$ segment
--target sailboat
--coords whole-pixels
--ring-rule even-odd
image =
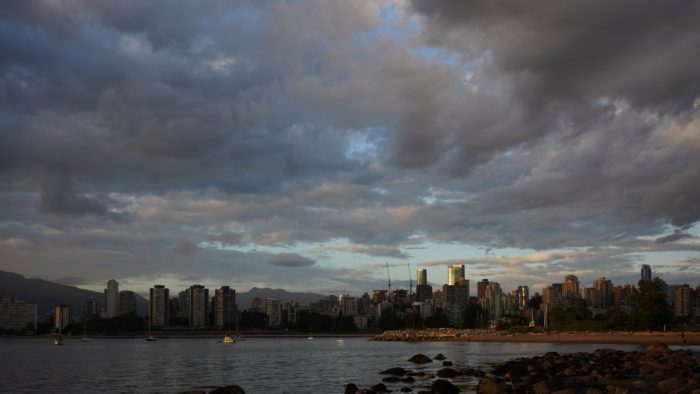
[[[92,341],[92,338],[88,337],[86,331],[86,321],[84,317],[83,319],[83,335],[80,340],[82,341],[80,342],[88,342]]]
[[[59,326],[57,335],[53,337],[52,342],[54,346],[59,346],[63,345],[63,340],[61,336],[61,327]]]
[[[310,328],[310,333],[308,337],[307,336],[307,340],[314,340],[315,338],[313,337],[312,328],[311,326]]]
[[[156,341],[157,339],[151,335],[151,317],[149,312],[148,329],[148,334],[147,338],[144,339],[147,341]]]
[[[230,319],[231,321],[230,313],[230,309],[229,307],[228,316],[228,330],[224,337],[222,341],[223,344],[234,344],[236,343],[236,339],[230,334]]]

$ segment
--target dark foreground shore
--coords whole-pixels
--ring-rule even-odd
[[[700,394],[700,361],[691,351],[684,349],[673,351],[664,344],[653,344],[645,347],[644,351],[625,351],[609,349],[599,349],[592,353],[576,353],[563,355],[553,352],[541,356],[518,359],[491,366],[490,371],[460,368],[439,354],[433,358],[420,354],[415,355],[409,360],[417,365],[416,370],[409,370],[399,367],[393,367],[381,372],[382,382],[363,389],[352,383],[347,384],[344,394],[366,394],[388,392],[416,392],[420,394],[454,394],[466,391],[488,394],[522,393],[547,394],[659,393]],[[451,382],[457,377],[471,377],[474,383],[456,385]]]
[[[597,332],[585,333],[576,332],[566,333],[543,333],[509,334],[502,332],[490,330],[429,329],[427,330],[404,330],[386,331],[373,337],[372,340],[379,341],[406,341],[410,342],[431,341],[491,342],[539,343],[600,344],[635,344],[644,345],[656,343],[664,343],[668,345],[679,345],[696,346],[700,345],[700,333],[694,332],[615,332],[601,333]]]

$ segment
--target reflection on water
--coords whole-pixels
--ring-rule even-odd
[[[395,366],[425,371],[433,374],[442,366],[437,362],[422,366],[415,366],[405,360],[416,353],[423,353],[431,357],[440,352],[455,364],[455,368],[470,367],[485,368],[489,364],[523,356],[535,356],[551,351],[563,353],[594,350],[603,347],[612,347],[625,350],[639,349],[633,345],[593,345],[486,343],[431,343],[371,342],[363,338],[317,338],[313,341],[291,338],[248,339],[231,346],[223,346],[213,338],[193,338],[189,339],[161,339],[155,342],[147,342],[142,339],[96,339],[90,342],[68,339],[62,347],[51,346],[49,339],[0,339],[0,392],[93,392],[97,390],[108,392],[154,392],[171,393],[194,388],[209,388],[237,383],[249,393],[306,393],[311,392],[342,393],[345,384],[351,381],[364,388],[381,381],[380,371]],[[431,384],[433,379],[426,379],[424,383],[418,379],[414,385],[418,386]],[[453,381],[461,385],[476,383],[466,379]],[[406,384],[389,386],[395,390]]]

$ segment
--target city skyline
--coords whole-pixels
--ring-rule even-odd
[[[447,267],[461,265],[472,286],[485,277],[508,290],[527,284],[531,294],[572,274],[587,287],[603,276],[614,283],[636,283],[645,263],[669,283],[700,285],[700,91],[697,6],[642,4],[625,0],[613,8],[603,2],[573,2],[564,8],[547,1],[522,8],[497,0],[490,6],[421,0],[281,1],[222,4],[216,1],[99,3],[74,0],[54,2],[8,2],[0,11],[0,208],[0,269],[102,292],[108,279],[116,278],[123,288],[145,295],[154,284],[181,290],[196,283],[242,290],[265,287],[330,294],[357,294],[387,287],[387,264],[393,287],[409,288],[419,269],[428,269],[428,283],[441,286],[449,281]],[[111,314],[120,307],[119,292],[111,290]],[[122,307],[130,308],[131,298],[125,292]]]

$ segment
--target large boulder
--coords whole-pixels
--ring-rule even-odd
[[[462,374],[462,373],[453,369],[449,368],[443,368],[437,372],[437,376],[441,378],[453,378]]]
[[[388,391],[387,386],[382,383],[379,383],[372,386],[371,387],[372,390],[379,392],[386,392]]]
[[[448,381],[443,379],[438,379],[433,383],[432,388],[432,393],[439,394],[456,394],[460,393],[460,389]]]
[[[446,357],[440,353],[433,358],[436,360],[437,360],[441,361],[446,359]]]
[[[673,377],[668,379],[660,381],[657,385],[659,392],[664,393],[668,393],[674,391],[679,390],[685,386],[685,381],[677,377]]]
[[[222,387],[216,388],[213,390],[208,393],[210,394],[245,394],[245,393],[244,389],[239,386],[235,385],[230,385]]]
[[[380,373],[380,374],[384,374],[398,376],[403,376],[407,372],[404,368],[398,367],[393,367],[381,372]]]
[[[358,392],[361,393],[361,390],[353,383],[348,383],[345,388],[344,394],[357,394]]]
[[[423,354],[416,354],[407,361],[412,362],[418,364],[422,364],[431,363],[432,361],[430,358]]]
[[[479,383],[477,389],[477,393],[482,394],[503,394],[505,391],[494,379],[490,378],[483,378]]]

